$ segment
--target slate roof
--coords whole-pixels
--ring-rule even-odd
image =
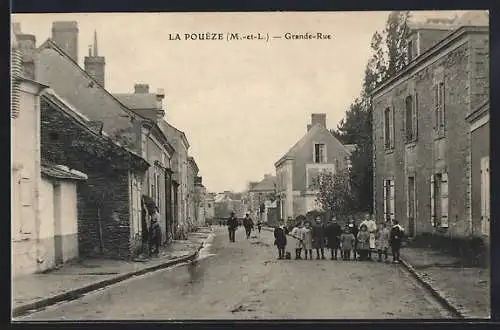
[[[41,172],[48,177],[65,180],[75,180],[80,181],[87,180],[87,175],[79,171],[73,169],[69,169],[67,166],[61,165],[56,165],[47,163],[41,164]]]
[[[276,177],[274,176],[268,176],[259,182],[249,190],[250,192],[267,191],[272,191],[275,189]]]
[[[287,158],[293,158],[298,151],[305,145],[309,142],[312,137],[313,136],[318,132],[324,130],[330,132],[327,128],[320,125],[315,125],[310,128],[310,129],[295,145],[291,147],[287,153],[277,161],[275,165],[283,160]],[[343,146],[346,151],[351,155],[351,151],[336,138],[331,134],[329,134],[333,140],[334,141]]]
[[[156,94],[148,93],[113,93],[113,96],[126,106],[131,109],[137,110],[138,109],[157,109],[157,105]]]

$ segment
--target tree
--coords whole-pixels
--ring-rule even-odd
[[[340,216],[351,213],[355,200],[350,185],[350,170],[343,170],[336,173],[326,172],[322,172],[317,179],[317,184],[319,191],[316,200],[322,207],[326,211],[330,211],[334,214]]]
[[[360,97],[355,99],[346,112],[346,116],[332,133],[342,144],[353,144],[357,146],[356,150],[351,156],[352,167],[351,172],[352,193],[357,202],[356,211],[372,212],[373,186],[373,169],[372,159],[373,155],[372,126],[372,113],[371,94],[376,87],[394,75],[406,65],[407,56],[406,51],[406,39],[409,31],[407,23],[410,16],[409,12],[394,11],[389,14],[384,31],[380,32],[376,31],[372,38],[370,46],[372,55],[367,64]]]

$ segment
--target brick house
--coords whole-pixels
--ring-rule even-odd
[[[174,209],[172,191],[172,160],[175,150],[165,135],[158,126],[158,122],[164,118],[165,113],[162,102],[164,98],[164,92],[160,89],[155,93],[149,93],[149,84],[135,84],[134,89],[134,93],[115,93],[113,94],[119,101],[137,114],[142,118],[142,133],[140,137],[141,141],[138,147],[142,157],[148,161],[152,165],[144,179],[143,186],[143,194],[151,197],[151,198],[159,209],[160,217],[160,225],[162,229],[162,242],[166,242],[169,237],[173,239]]]
[[[41,96],[41,152],[44,159],[55,164],[66,164],[69,168],[86,173],[88,178],[85,182],[79,184],[77,189],[78,197],[78,244],[80,257],[99,256],[123,259],[127,259],[138,253],[142,245],[141,228],[141,183],[149,164],[137,154],[113,141],[102,129],[102,124],[91,121],[54,92],[49,90]]]
[[[394,76],[377,87],[372,94],[373,109],[374,173],[374,210],[377,221],[392,221],[397,218],[411,236],[422,233],[438,233],[450,236],[464,237],[473,234],[471,223],[471,140],[470,126],[466,118],[481,102],[489,97],[489,62],[488,53],[489,33],[487,25],[487,14],[479,13],[479,23],[474,24],[470,12],[451,24],[447,22],[440,24],[435,20],[412,26],[408,39],[408,65]]]
[[[318,192],[317,179],[321,172],[328,172],[335,173],[350,166],[350,149],[337,140],[326,127],[326,114],[311,114],[311,124],[307,126],[307,132],[288,152],[275,163],[277,182],[276,188],[278,196],[279,212],[281,219],[295,218],[300,215],[305,215],[310,211],[322,209],[316,202],[316,197]]]
[[[483,236],[486,242],[489,242],[490,226],[490,138],[489,115],[489,102],[487,99],[477,107],[467,118],[470,123],[471,145],[471,200],[472,222],[472,234],[476,236]]]

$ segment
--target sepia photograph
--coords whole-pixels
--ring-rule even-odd
[[[390,320],[490,319],[490,43],[489,12],[485,10],[435,10],[431,11],[203,12],[73,13],[11,14],[11,231],[12,321],[265,320]]]

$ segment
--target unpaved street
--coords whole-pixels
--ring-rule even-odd
[[[272,244],[272,233],[263,230],[260,238],[244,239],[244,229],[239,229],[236,234],[236,243],[228,243],[227,228],[217,227],[215,239],[206,251],[209,255],[201,259],[196,266],[181,266],[152,273],[125,281],[73,301],[64,303],[27,316],[19,320],[50,320],[117,319],[121,320],[174,319],[226,319],[345,318],[441,318],[450,316],[406,272],[401,265],[385,264],[374,262],[364,262],[320,260],[276,260],[276,252]],[[292,252],[293,245],[287,249]]]

